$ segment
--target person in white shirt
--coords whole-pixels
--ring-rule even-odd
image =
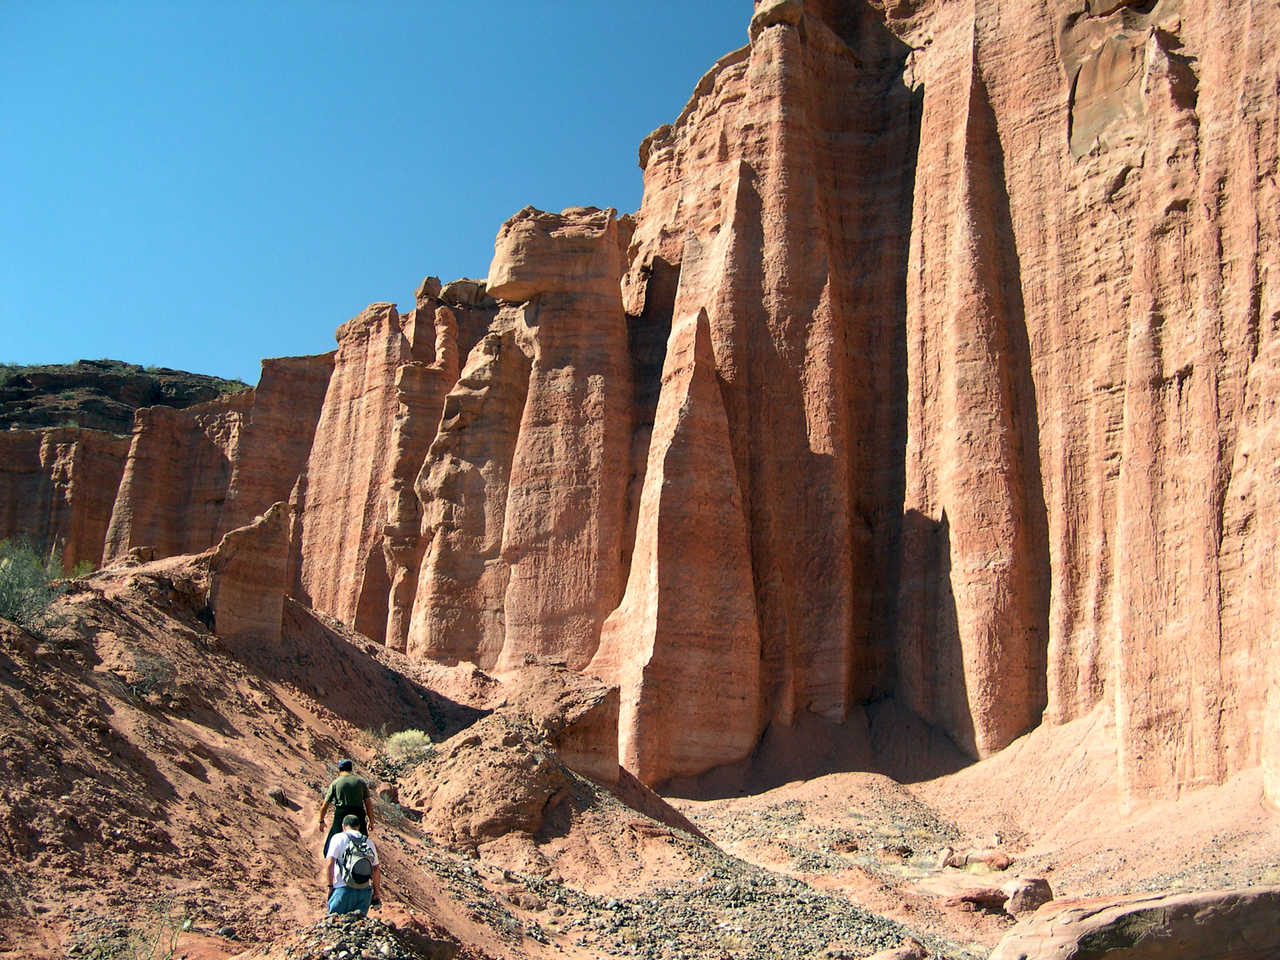
[[[348,814],[342,821],[342,831],[333,836],[327,847],[323,881],[328,891],[328,913],[333,914],[358,913],[366,916],[370,906],[380,906],[381,898],[380,890],[381,884],[379,863],[374,842],[359,831],[359,818]],[[348,863],[349,867],[356,868],[352,875],[345,875],[344,860],[357,861],[362,853],[371,865],[370,876],[361,876],[356,863]],[[350,857],[346,856],[353,843],[357,846]]]

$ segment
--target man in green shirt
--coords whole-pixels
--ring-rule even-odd
[[[330,785],[324,797],[319,815],[319,825],[323,827],[329,807],[334,806],[334,817],[324,843],[324,850],[328,850],[330,842],[334,836],[343,830],[343,818],[349,815],[357,817],[359,821],[359,832],[367,836],[374,822],[372,801],[365,780],[354,775],[351,759],[343,759],[338,765],[339,775]]]

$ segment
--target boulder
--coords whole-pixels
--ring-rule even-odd
[[[429,305],[430,301],[441,298],[442,287],[439,278],[434,276],[426,276],[415,292],[415,301],[418,306]]]
[[[1032,912],[1053,899],[1052,889],[1045,878],[1018,878],[1002,885],[1001,890],[1007,897],[1004,907],[1005,911],[1014,916]]]
[[[492,299],[487,290],[487,282],[483,279],[460,278],[443,285],[439,291],[438,298],[450,305],[467,306],[482,306],[488,304]]]
[[[1041,911],[1017,924],[999,943],[988,960],[1090,960],[1112,955],[1130,960],[1252,960],[1280,956],[1280,888],[1270,887],[1171,895],[1151,895],[1116,901],[1097,900],[1074,902],[1054,910]]]
[[[264,651],[279,649],[284,602],[289,588],[289,520],[287,503],[278,502],[251,524],[228,532],[210,553],[208,602],[214,613],[214,632],[240,650],[248,648]]]

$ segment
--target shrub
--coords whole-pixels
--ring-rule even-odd
[[[398,732],[387,738],[385,742],[385,754],[394,761],[415,761],[427,758],[433,751],[433,743],[429,735],[424,731],[417,729],[411,729]]]
[[[48,607],[65,588],[54,583],[62,576],[61,564],[55,556],[45,560],[25,542],[0,541],[0,617],[10,620],[30,630],[36,630],[46,622]]]
[[[172,960],[176,957],[182,933],[193,929],[193,920],[183,916],[172,905],[164,905],[150,924],[134,929],[120,927],[111,933],[82,943],[79,954],[87,960]]]

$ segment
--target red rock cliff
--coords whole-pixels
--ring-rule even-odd
[[[645,197],[634,219],[591,208],[520,212],[501,227],[488,281],[425,282],[410,317],[378,303],[339,330],[331,378],[320,361],[297,361],[314,403],[277,463],[251,436],[286,436],[290,418],[245,398],[178,413],[141,413],[106,541],[109,556],[135,545],[197,551],[263,511],[292,481],[288,582],[298,598],[414,656],[516,671],[544,659],[594,671],[619,686],[618,756],[651,782],[747,757],[763,728],[805,730],[811,714],[854,731],[865,704],[892,696],[976,757],[998,751],[1030,728],[1108,709],[1117,723],[1120,785],[1133,802],[1263,767],[1270,797],[1280,796],[1280,657],[1275,542],[1280,324],[1277,163],[1280,12],[1272,5],[1199,5],[1174,0],[996,3],[989,0],[775,0],[756,4],[745,47],[726,55],[702,78],[681,115],[641,144]],[[33,441],[0,438],[25,450],[20,476],[51,476]]]
[[[104,542],[117,486],[123,473],[129,440],[94,430],[71,427],[0,431],[0,539],[21,538],[39,549],[56,551],[67,573],[86,563],[96,567],[101,562]]]

